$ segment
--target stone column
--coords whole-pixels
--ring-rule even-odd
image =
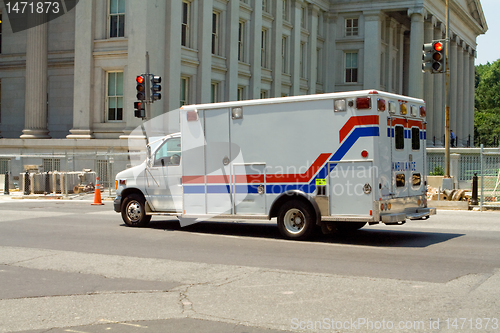
[[[411,19],[410,44],[409,80],[409,95],[418,98],[423,98],[423,86],[422,59],[422,48],[424,40],[424,18],[426,15],[425,9],[421,8],[408,9],[408,15]]]
[[[47,126],[47,116],[48,112],[47,107],[47,93],[48,77],[47,73],[48,63],[48,23],[43,23],[28,29],[27,34],[26,65],[26,79],[25,102],[25,128],[21,137],[24,139],[38,139],[49,138]],[[43,17],[37,14],[33,19],[43,22]]]
[[[196,82],[197,88],[196,90],[197,94],[196,103],[211,103],[211,84],[212,62],[212,30],[213,0],[204,0],[199,3],[198,30],[198,56],[199,64],[197,72],[198,76]]]
[[[469,129],[466,140],[468,138],[469,133],[471,137],[471,146],[473,145],[474,139],[474,120],[475,114],[474,116],[475,86],[475,59],[476,51],[472,49],[471,53],[469,67],[470,72],[469,75],[470,79],[469,92],[469,124],[468,122]]]
[[[388,43],[387,62],[388,66],[387,75],[388,79],[387,84],[387,91],[394,93],[397,93],[397,69],[396,71],[397,65],[396,61],[397,55],[397,46],[396,42],[398,37],[396,33],[398,24],[396,20],[392,19],[388,19],[389,33]]]
[[[469,53],[470,47],[466,45],[466,49],[464,51],[464,58],[463,71],[464,75],[463,90],[462,95],[463,93],[463,120],[462,124],[457,125],[461,126],[463,135],[468,137],[469,133],[469,122],[473,122],[473,118],[470,118],[471,111],[470,108],[470,85],[474,86],[474,77],[470,78],[470,55]]]
[[[239,16],[240,0],[230,0],[228,4],[227,32],[226,53],[227,61],[226,86],[225,84],[226,96],[226,101],[237,101],[238,77],[238,44],[239,22]]]
[[[444,111],[445,105],[444,100],[445,78],[445,74],[433,74],[434,82],[434,102],[433,100],[434,112],[433,118],[434,126],[434,131],[436,139],[436,145],[444,146],[443,136],[444,134]],[[444,26],[441,22],[434,31],[434,38],[435,40],[443,38],[443,28]]]
[[[179,115],[181,84],[180,78],[181,74],[181,22],[182,2],[178,1],[166,1],[166,35],[164,60],[165,64],[165,76],[162,85],[162,99],[165,99],[164,106],[168,114],[169,134],[179,129]]]
[[[309,75],[308,79],[309,87],[308,94],[316,94],[317,70],[317,39],[318,23],[318,19],[319,7],[315,5],[309,5],[309,28],[310,36],[309,34],[308,58],[308,69]]]
[[[398,85],[396,89],[397,94],[404,94],[404,74],[405,52],[404,54],[405,46],[405,28],[403,25],[399,25],[398,30],[398,48],[397,69]]]
[[[463,42],[457,36],[456,40],[457,46],[457,82],[456,113],[455,111],[456,119],[456,129],[454,129],[459,137],[459,139],[464,136],[462,123],[463,124],[464,119],[463,117],[464,107],[464,97],[463,93],[464,81],[464,71],[463,73],[464,57]]]
[[[291,95],[295,96],[300,94],[300,57],[301,35],[301,11],[302,1],[296,1],[291,3],[291,18],[293,27],[291,36],[290,55],[291,72],[292,78],[291,77],[292,84],[291,91]]]
[[[325,69],[324,73],[328,73],[324,77],[324,92],[335,92],[336,85],[337,71],[337,56],[335,55],[340,55],[341,59],[342,59],[342,52],[338,52],[336,48],[336,22],[338,17],[334,14],[330,12],[326,12],[327,18],[326,41],[324,45],[326,49],[326,54]],[[343,60],[340,60],[338,63],[342,64]],[[342,68],[340,68],[340,72],[342,73]]]
[[[410,62],[410,34],[408,30],[406,30],[403,36],[403,72],[402,76],[403,84],[402,94],[408,96],[409,94],[409,84],[410,78],[408,72],[409,74]]]
[[[450,37],[450,41],[449,60],[448,67],[450,70],[450,129],[453,130],[458,139],[462,140],[463,136],[459,133],[457,123],[457,89],[458,85],[457,78],[458,80],[457,69],[458,71],[457,62],[457,46],[456,39]],[[456,141],[456,146],[460,145],[458,141]]]
[[[75,7],[75,49],[74,72],[74,87],[73,110],[73,126],[67,138],[76,139],[89,139],[94,138],[92,128],[94,106],[93,102],[94,70],[94,61],[93,52],[95,17],[94,18],[95,1],[84,1]]]
[[[262,31],[262,0],[254,0],[254,5],[251,17],[250,28],[250,59],[251,71],[250,88],[248,98],[251,99],[259,99],[261,90],[261,80],[262,74],[261,65],[261,53]]]
[[[434,126],[434,100],[433,96],[434,92],[434,78],[432,73],[426,72],[428,73],[424,73],[424,99],[426,102],[426,108],[427,130],[427,146],[433,146]],[[425,21],[424,26],[424,42],[429,43],[433,40],[434,36],[434,27],[436,20],[434,16],[430,19]]]
[[[273,68],[272,75],[273,81],[271,85],[271,90],[270,97],[281,97],[282,85],[282,40],[283,36],[282,32],[283,20],[283,5],[282,0],[276,0],[272,3],[275,16],[273,22],[272,34],[271,39],[272,43],[271,48],[271,68]]]
[[[363,75],[363,85],[364,89],[380,89],[381,43],[381,11],[363,11],[365,29],[364,30]]]

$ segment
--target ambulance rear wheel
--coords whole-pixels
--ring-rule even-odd
[[[311,207],[303,202],[298,200],[293,200],[285,203],[279,210],[277,219],[278,221],[278,228],[281,234],[287,239],[300,240],[308,239],[315,227],[315,214]]]
[[[151,219],[151,215],[146,215],[145,206],[145,199],[141,196],[137,194],[129,194],[123,201],[121,208],[121,212],[122,218],[126,225],[132,227],[143,227],[147,225]]]

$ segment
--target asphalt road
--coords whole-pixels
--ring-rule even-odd
[[[239,332],[457,332],[500,332],[500,213],[439,211],[437,215],[426,221],[414,221],[402,226],[368,226],[353,234],[320,236],[306,242],[285,241],[281,238],[274,223],[266,222],[199,223],[182,229],[174,219],[154,217],[149,227],[139,229],[126,227],[108,201],[105,206],[93,206],[84,201],[0,200],[0,332]]]

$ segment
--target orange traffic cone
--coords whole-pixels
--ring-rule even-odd
[[[96,183],[95,190],[94,203],[90,204],[93,205],[104,205],[102,202],[101,198],[101,194],[99,182],[99,178],[97,176],[96,179]]]

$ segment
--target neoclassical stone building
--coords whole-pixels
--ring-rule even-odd
[[[445,37],[445,0],[80,0],[75,9],[49,23],[14,34],[10,27],[4,3],[0,0],[2,15],[0,67],[1,93],[0,146],[3,151],[73,149],[114,146],[126,150],[126,138],[141,122],[133,113],[136,75],[146,71],[145,52],[149,52],[151,72],[162,76],[163,98],[152,105],[152,116],[168,113],[165,127],[174,132],[178,126],[178,108],[183,104],[262,98],[365,89],[378,89],[423,98],[427,101],[428,127],[428,146],[443,146],[444,120],[444,75],[423,74],[421,70],[422,43]],[[474,66],[477,36],[486,32],[487,26],[479,0],[451,0],[451,129],[457,134],[459,145],[464,145],[473,134]]]

